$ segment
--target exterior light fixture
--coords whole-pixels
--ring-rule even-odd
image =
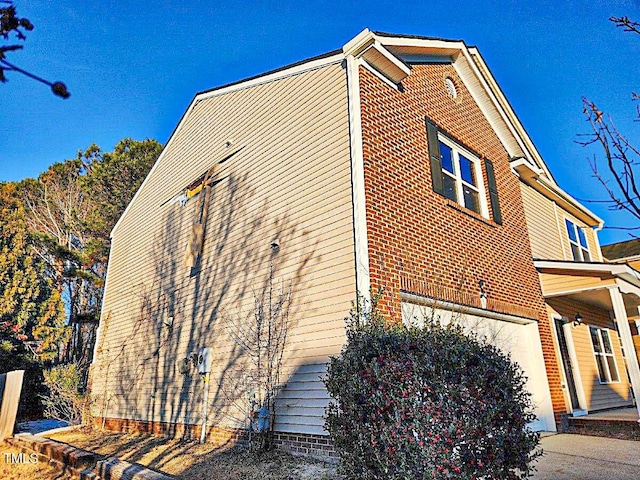
[[[583,319],[582,315],[578,312],[577,312],[574,317],[573,324],[574,327],[576,327],[583,324]]]
[[[479,280],[478,284],[480,289],[480,297],[481,307],[484,309],[488,308],[487,307],[487,294],[484,289],[485,284],[484,280]]]

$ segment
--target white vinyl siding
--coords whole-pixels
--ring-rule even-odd
[[[272,262],[275,266],[275,282],[292,283],[291,329],[284,364],[284,388],[278,397],[277,430],[321,435],[327,395],[320,379],[330,355],[338,354],[344,342],[344,319],[355,296],[355,270],[346,76],[343,66],[337,64],[196,101],[172,137],[161,158],[115,232],[97,357],[93,367],[93,390],[96,397],[95,413],[109,417],[173,423],[199,423],[203,384],[197,375],[181,375],[177,370],[178,361],[200,347],[213,347],[215,356],[210,389],[210,424],[222,426],[242,426],[243,414],[232,405],[243,401],[232,379],[241,377],[245,362],[231,336],[232,319],[250,318],[255,295],[259,296]],[[199,274],[191,276],[183,261],[200,196],[193,197],[184,207],[165,203],[223,158],[236,151],[215,175],[220,181],[212,189]],[[274,256],[269,244],[277,237],[281,250]],[[162,326],[163,317],[174,316],[172,330]],[[140,314],[145,303],[147,314]]]

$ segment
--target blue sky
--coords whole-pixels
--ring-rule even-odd
[[[288,1],[269,2],[247,1],[129,1],[15,0],[19,15],[29,18],[36,27],[28,36],[24,50],[11,54],[9,60],[50,80],[64,80],[73,96],[66,101],[53,96],[48,88],[16,73],[7,72],[9,82],[0,85],[0,182],[35,177],[52,163],[73,157],[94,142],[109,151],[122,137],[153,138],[165,143],[195,93],[338,48],[366,27],[387,32],[460,39],[478,47],[515,110],[562,188],[580,199],[603,199],[603,191],[593,178],[586,158],[600,153],[597,149],[586,149],[576,144],[577,134],[589,132],[582,113],[581,95],[587,96],[612,115],[620,128],[640,145],[639,125],[632,122],[636,106],[630,100],[631,91],[640,91],[640,37],[618,30],[607,19],[612,15],[625,15],[640,21],[640,0],[585,1],[543,0],[457,2],[437,0],[418,2],[344,0],[340,2]],[[610,225],[630,225],[633,220],[607,211],[602,205],[588,205]],[[603,244],[629,238],[626,232],[605,231],[600,234]]]

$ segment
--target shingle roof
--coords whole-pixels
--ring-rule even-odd
[[[640,238],[602,246],[601,248],[603,256],[609,260],[623,259],[640,255]]]

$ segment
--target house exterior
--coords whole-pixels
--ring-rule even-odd
[[[247,358],[237,333],[284,292],[290,295],[288,314],[291,326],[283,356],[283,386],[277,396],[276,441],[286,448],[306,453],[322,453],[330,449],[322,415],[329,399],[321,380],[329,356],[338,354],[345,340],[344,319],[357,295],[383,289],[380,306],[392,321],[421,322],[427,317],[458,321],[508,351],[526,372],[538,419],[534,429],[555,431],[558,416],[578,410],[571,402],[560,342],[571,345],[580,362],[589,363],[577,351],[590,342],[589,325],[594,326],[603,352],[589,367],[617,365],[619,381],[588,389],[582,363],[576,363],[585,404],[575,404],[586,411],[631,402],[616,334],[608,308],[619,318],[635,301],[636,271],[603,263],[594,229],[601,221],[559,188],[503,95],[477,49],[459,41],[377,33],[365,30],[337,51],[196,95],[154,166],[114,230],[101,321],[91,374],[95,414],[105,427],[190,434],[205,420],[209,440],[235,440],[248,426],[248,412],[243,409],[251,395]],[[205,383],[187,361],[202,348],[212,348],[211,380]],[[562,214],[575,225],[574,238],[562,232]],[[573,330],[569,321],[577,310],[585,322]],[[564,279],[586,290],[563,290]],[[589,284],[596,281],[597,300]],[[575,249],[581,261],[568,256]]]
[[[636,351],[638,340],[637,320],[640,301],[640,273],[627,263],[612,264],[604,257],[598,241],[598,233],[604,222],[561,189],[547,171],[522,159],[511,163],[521,179],[520,183],[535,266],[540,276],[540,281],[551,324],[567,413],[577,417],[601,410],[631,406],[640,393],[640,373]]]

